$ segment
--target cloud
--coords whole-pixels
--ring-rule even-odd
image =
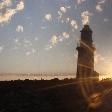
[[[97,70],[98,71],[102,73],[104,73],[108,74],[112,73],[112,60],[111,53],[112,55],[111,51],[108,55],[103,55],[97,52],[95,52],[95,59],[94,57],[95,62],[95,66]],[[105,76],[107,77],[110,75]]]
[[[20,11],[24,9],[24,3],[25,2],[21,1],[17,4],[16,11]]]
[[[51,46],[54,46],[60,42],[61,42],[65,39],[68,39],[70,37],[69,33],[65,32],[62,32],[59,36],[53,35],[50,41],[51,43],[50,47]]]
[[[100,54],[97,52],[95,52],[95,57],[94,58],[95,64],[97,64],[101,61],[105,61],[105,57]]]
[[[7,6],[7,7],[10,6],[11,6],[12,2],[11,0],[3,0],[0,4],[0,9],[2,9]]]
[[[52,44],[53,46],[58,43],[58,37],[55,35],[53,35],[50,41],[51,42],[51,46]]]
[[[41,26],[40,28],[43,30],[47,29],[47,26]]]
[[[71,23],[70,23],[73,28],[76,29],[78,28],[78,24],[77,24],[76,20],[71,20]]]
[[[31,51],[33,54],[37,52],[36,49],[32,48],[32,51]]]
[[[0,46],[0,52],[1,54],[4,48],[3,46]]]
[[[78,5],[81,4],[81,3],[87,1],[85,0],[77,0],[77,3]]]
[[[34,37],[36,38],[33,40],[38,41],[39,40],[38,37]]]
[[[30,53],[32,52],[28,51],[26,52],[26,56],[28,56],[32,54]]]
[[[51,21],[52,19],[52,15],[49,13],[50,14],[46,14],[44,18],[48,21]]]
[[[28,56],[36,53],[37,52],[36,49],[32,48],[31,51],[27,51],[26,54],[26,56]]]
[[[92,15],[89,11],[85,11],[81,13],[82,23],[84,25],[89,23],[90,21],[90,16]]]
[[[0,17],[0,23],[7,23],[11,20],[12,16],[17,12],[13,9],[7,9],[4,14],[1,14]]]
[[[99,4],[96,5],[96,9],[98,12],[102,12],[103,10],[101,5]]]
[[[13,49],[15,50],[19,48],[21,45],[20,41],[18,41],[20,40],[16,38],[14,39],[13,39],[15,46]]]
[[[99,2],[99,4],[103,4],[107,1],[105,0],[99,0],[98,4]]]
[[[62,18],[62,14],[63,15],[61,11],[58,11],[59,19]]]
[[[0,24],[7,23],[10,21],[11,21],[12,17],[17,13],[19,12],[17,11],[22,11],[24,8],[24,2],[21,0],[16,6],[16,8],[11,8],[12,4],[12,0],[5,0],[1,2],[0,5]]]
[[[46,47],[45,45],[45,50],[49,50],[52,49],[53,46],[49,45],[47,45]]]
[[[14,39],[14,42],[17,43],[20,41],[18,39]]]
[[[32,42],[26,39],[24,39],[24,47],[27,47],[32,46]]]
[[[47,50],[51,49],[55,46],[60,42],[63,42],[63,40],[68,39],[70,36],[70,34],[66,32],[61,32],[61,34],[57,36],[58,35],[54,35],[51,37],[49,45],[45,46],[46,51]]]
[[[22,25],[18,25],[16,29],[17,32],[23,32],[24,30],[23,26]]]
[[[66,10],[71,8],[71,6],[61,6],[58,11],[58,15],[59,15],[58,19],[62,19],[63,15],[68,11]],[[63,23],[63,22],[62,21],[62,23]]]
[[[105,4],[106,0],[101,0],[97,3],[96,8],[97,12],[102,12],[103,11],[103,7],[102,9],[104,2]]]
[[[62,13],[66,13],[67,10],[66,7],[62,6],[61,8],[60,6],[60,10]]]
[[[108,22],[110,20],[108,18],[104,18],[104,22]]]
[[[67,39],[68,38],[70,37],[69,33],[65,32],[62,32],[62,36]]]
[[[66,23],[69,23],[70,19],[69,17],[67,18],[66,19]]]

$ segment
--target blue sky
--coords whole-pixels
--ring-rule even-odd
[[[89,24],[93,31],[93,39],[97,50],[95,54],[95,69],[99,72],[105,74],[112,74],[112,69],[111,71],[112,63],[112,48],[111,44],[112,40],[112,12],[111,14],[112,8],[112,0],[0,0],[0,72],[15,73],[23,73],[54,72],[59,72],[74,73],[76,72],[77,54],[76,49],[77,41],[80,36],[80,31],[85,23]]]

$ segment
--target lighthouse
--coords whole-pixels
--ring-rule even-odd
[[[84,25],[83,29],[79,32],[81,32],[81,36],[76,49],[78,52],[77,66],[77,70],[76,77],[78,79],[89,79],[87,78],[91,79],[89,78],[95,79],[93,78],[98,78],[99,74],[98,73],[94,71],[94,57],[95,47],[93,43],[92,34],[93,32],[89,26],[90,25]]]

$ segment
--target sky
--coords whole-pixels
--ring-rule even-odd
[[[80,37],[80,31],[83,27],[84,24],[89,24],[93,32],[93,37],[94,43],[96,47],[95,58],[95,70],[102,74],[108,74],[108,76],[112,75],[112,44],[111,46],[112,40],[112,0],[0,0],[0,73],[38,73],[42,72],[53,73],[76,73],[77,57],[77,53],[76,49],[78,40]]]

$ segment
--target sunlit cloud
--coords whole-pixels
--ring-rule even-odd
[[[77,60],[78,56],[78,52],[75,52],[74,55],[74,56]]]
[[[4,10],[6,11],[0,15],[0,23],[7,23],[11,20],[12,16],[14,16],[15,13],[16,15],[16,11],[13,9],[6,9],[8,10]]]
[[[105,56],[100,53],[96,52],[95,53],[95,59],[94,57],[95,63],[95,67],[100,66],[101,66],[99,72],[108,74],[112,74],[112,68],[111,70],[112,66],[112,59],[111,55],[107,55]],[[105,75],[105,78],[109,77],[109,75]],[[103,77],[102,75],[101,77]]]
[[[89,23],[90,21],[90,16],[92,15],[89,11],[85,11],[81,13],[82,23],[84,25]]]
[[[11,21],[12,17],[19,11],[22,11],[24,8],[24,2],[21,0],[16,6],[16,8],[11,8],[12,2],[12,0],[5,0],[1,2],[0,5],[0,24],[7,23],[10,21]]]
[[[24,30],[23,26],[22,25],[18,25],[16,29],[17,32],[23,32]]]
[[[101,61],[105,61],[105,57],[100,54],[101,53],[95,52],[95,59],[94,57],[95,64],[97,64]]]
[[[102,12],[103,10],[103,4],[107,1],[105,0],[101,0],[97,3],[96,8],[97,12]]]
[[[49,14],[46,14],[44,18],[46,19],[44,20],[51,21],[52,20],[52,16],[49,12]]]
[[[7,6],[11,6],[12,2],[12,0],[3,0],[0,4],[0,9],[2,9]]]

